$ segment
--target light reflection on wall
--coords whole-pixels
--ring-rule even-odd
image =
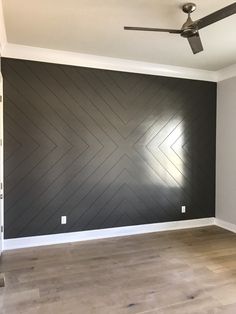
[[[153,169],[155,172],[155,179],[159,184],[171,187],[183,187],[186,176],[186,152],[183,147],[185,143],[184,121],[182,116],[175,116],[167,119],[159,119],[150,129],[146,137],[145,147],[143,147],[143,155],[150,167],[146,167],[147,175],[154,176]]]

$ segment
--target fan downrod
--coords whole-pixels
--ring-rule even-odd
[[[194,3],[188,3],[184,4],[182,8],[183,12],[188,13],[186,14],[190,14],[196,10],[196,4]]]

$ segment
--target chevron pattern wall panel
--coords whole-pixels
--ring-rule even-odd
[[[2,59],[2,68],[4,79],[4,126],[5,166],[5,237],[9,238],[132,225],[214,216],[215,204],[215,143],[216,121],[216,83],[117,72],[59,65],[11,59]],[[61,225],[59,221],[62,215],[67,215],[67,225]],[[181,214],[181,204],[188,208],[186,214]]]

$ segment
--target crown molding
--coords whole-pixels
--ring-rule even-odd
[[[107,57],[95,55],[78,53],[66,51],[48,49],[14,44],[6,43],[1,56],[12,58],[60,64],[62,64],[109,70],[137,73],[181,78],[217,82],[217,73],[213,71],[209,71],[205,70],[160,64],[137,61],[125,59]]]
[[[2,54],[7,42],[6,32],[4,20],[3,9],[2,0],[0,0],[0,55],[2,55]]]
[[[2,27],[0,22],[0,40],[1,56],[11,58],[52,63],[101,69],[126,72],[163,76],[167,77],[171,77],[206,81],[219,82],[236,76],[236,64],[223,68],[217,71],[211,71],[192,68],[160,64],[123,59],[87,54],[58,50],[49,49],[8,43],[6,37],[5,27]],[[0,21],[2,12],[0,4]]]
[[[218,82],[229,79],[233,77],[236,77],[236,64],[233,64],[233,65],[226,67],[218,71],[217,77],[218,75],[217,80]]]

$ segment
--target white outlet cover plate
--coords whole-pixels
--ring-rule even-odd
[[[184,213],[186,213],[186,206],[182,206],[181,208],[181,212]]]
[[[66,224],[67,222],[67,216],[61,216],[61,224]]]

